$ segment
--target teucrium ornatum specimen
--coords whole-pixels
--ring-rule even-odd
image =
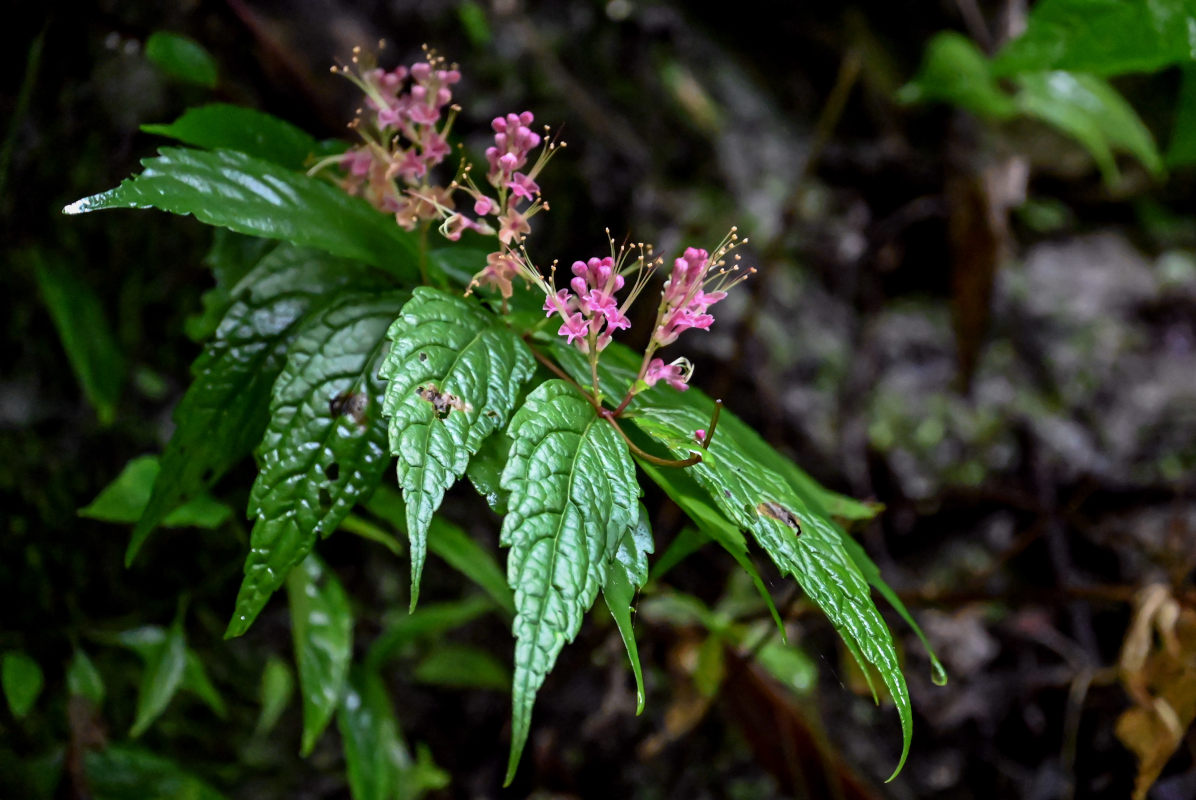
[[[820,606],[866,671],[875,668],[898,708],[908,754],[912,712],[893,641],[869,594],[869,583],[893,598],[874,566],[824,509],[831,505],[863,517],[872,510],[823,489],[722,407],[689,386],[693,368],[683,356],[667,362],[656,354],[689,329],[707,330],[715,320],[710,309],[752,270],[739,268],[735,230],[711,251],[691,246],[668,264],[663,288],[652,279],[667,263],[646,244],[611,245],[609,254],[572,262],[568,280],[558,287],[555,267],[539,270],[523,245],[533,220],[548,209],[535,178],[564,143],[533,129],[530,111],[496,117],[482,181],[466,165],[443,177],[459,73],[436,56],[389,72],[371,67],[359,53],[343,72],[365,92],[363,111],[353,125],[362,143],[336,153],[281,120],[230,106],[208,105],[154,131],[197,147],[164,149],[122,186],[69,205],[67,213],[124,207],[155,207],[282,244],[253,249],[256,264],[223,264],[224,247],[209,257],[217,276],[244,275],[215,289],[208,314],[227,308],[193,367],[194,381],[175,411],[176,428],[129,548],[130,561],[167,514],[208,489],[248,453],[255,452],[260,468],[247,511],[255,522],[229,635],[244,634],[274,592],[287,586],[304,711],[304,753],[338,712],[355,796],[383,796],[416,766],[434,784],[434,768],[406,757],[367,763],[372,747],[401,747],[379,670],[387,657],[380,651],[351,667],[353,617],[344,588],[311,550],[367,498],[406,530],[410,546],[412,610],[428,548],[471,576],[497,575],[483,549],[436,514],[447,491],[466,474],[499,512],[514,614],[513,726],[507,781],[513,778],[530,729],[534,698],[563,647],[574,638],[601,590],[624,641],[643,703],[642,680],[631,617],[636,594],[646,581],[653,540],[636,469],[674,498],[702,532],[727,549],[772,604],[748,555],[744,531]],[[470,285],[452,285],[459,260],[427,251],[432,226],[453,243],[466,235],[491,244],[475,256]],[[628,308],[640,297],[660,298],[646,348],[637,355],[612,339],[631,324]],[[379,488],[393,456],[403,503]]]

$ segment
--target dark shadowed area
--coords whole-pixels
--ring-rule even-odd
[[[176,3],[107,0],[32,6],[6,30],[0,97],[0,214],[4,347],[0,354],[0,661],[7,705],[0,709],[0,798],[677,798],[928,798],[1196,798],[1196,156],[1196,60],[1191,56],[1118,69],[1065,52],[1053,73],[1001,59],[983,79],[968,71],[1027,26],[1019,2],[691,3],[672,1],[191,0]],[[426,563],[416,624],[408,620],[408,559],[386,519],[395,479],[318,548],[353,609],[355,663],[385,648],[379,682],[352,685],[391,698],[402,786],[376,793],[346,771],[347,725],[332,723],[304,757],[288,603],[274,597],[246,635],[225,640],[253,524],[244,519],[256,467],[248,457],[153,535],[127,569],[124,550],[158,464],[138,461],[133,512],[85,509],[133,460],[161,452],[213,315],[212,249],[254,247],[186,217],[133,209],[64,217],[64,205],[118,184],[167,141],[140,129],[211,101],[256,108],[291,122],[319,140],[344,138],[361,96],[329,67],[384,39],[383,66],[416,62],[425,43],[460,66],[454,141],[480,155],[495,116],[529,109],[568,143],[537,179],[550,207],[526,245],[540,264],[606,254],[608,231],[672,255],[691,244],[712,249],[732,224],[750,239],[740,254],[759,271],[720,306],[717,325],[684,339],[693,379],[831,490],[884,507],[876,517],[845,523],[919,622],[950,678],[940,687],[916,634],[882,602],[905,668],[914,712],[914,743],[903,772],[886,784],[901,752],[901,726],[889,698],[878,699],[826,617],[756,549],[748,552],[784,618],[785,645],[747,577],[656,488],[644,493],[656,541],[652,575],[634,615],[646,693],[642,715],[620,633],[604,610],[593,611],[540,690],[524,760],[511,788],[502,789],[510,730],[511,618],[434,551]],[[449,491],[443,514],[500,563],[499,519],[467,482]],[[160,30],[188,36],[210,53],[217,70],[212,88],[173,75],[145,45]],[[180,672],[160,686],[153,679],[175,646]],[[1190,1],[1154,4],[1196,21]],[[961,34],[935,52],[936,32]]]

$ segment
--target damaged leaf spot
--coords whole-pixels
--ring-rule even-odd
[[[791,511],[780,504],[772,501],[763,501],[757,507],[757,512],[761,515],[778,521],[795,531],[795,535],[801,535],[802,531],[800,519]]]
[[[350,416],[358,426],[364,428],[367,424],[366,410],[369,403],[369,396],[364,393],[355,393],[346,391],[339,394],[329,401],[329,410],[332,417]]]
[[[473,411],[472,406],[455,395],[438,389],[435,384],[430,384],[418,386],[417,391],[418,396],[432,405],[438,419],[445,420],[454,409],[463,412]]]

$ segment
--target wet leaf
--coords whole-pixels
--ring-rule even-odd
[[[639,489],[627,446],[581,395],[564,381],[550,380],[532,391],[507,430],[513,442],[501,485],[510,493],[510,509],[503,522],[500,542],[511,550],[508,556],[508,582],[514,590],[517,613],[513,625],[516,642],[514,665],[512,739],[506,782],[511,782],[527,739],[535,695],[564,645],[572,640],[606,580],[610,558],[637,517],[636,505]]]
[[[220,103],[215,103],[189,109],[173,123],[141,125],[141,131],[175,139],[186,144],[207,149],[224,149],[236,151],[294,170],[302,170],[313,156],[324,154],[326,148],[304,131],[274,116],[252,109]]]
[[[396,456],[398,478],[407,506],[407,532],[410,540],[412,584],[410,605],[415,608],[426,549],[428,527],[448,488],[465,473],[469,460],[489,434],[504,427],[522,385],[534,370],[534,360],[527,348],[504,323],[472,301],[420,286],[387,333],[392,345],[380,371],[387,384],[383,412],[389,422],[390,451]]]
[[[234,293],[238,299],[228,311],[212,339],[192,367],[193,381],[174,411],[176,429],[161,458],[161,468],[145,511],[134,529],[125,561],[129,564],[153,529],[175,508],[211,486],[259,443],[268,424],[271,389],[282,368],[290,339],[307,313],[326,304],[338,289],[376,287],[383,281],[381,274],[362,265],[301,248],[282,246],[269,253],[238,285]]]
[[[352,634],[353,622],[347,595],[335,576],[313,552],[299,565],[292,569],[286,583],[290,608],[292,632],[303,708],[303,728],[301,755],[309,754],[340,703],[352,653]]]
[[[994,59],[995,74],[1010,76],[1031,71],[1063,69],[1108,76],[1137,72],[1153,72],[1169,65],[1194,61],[1190,23],[1196,16],[1196,3],[1191,0],[1041,0],[1033,5],[1023,34],[1006,45]]]
[[[156,208],[176,214],[192,214],[201,222],[227,228],[239,233],[285,241],[381,267],[403,282],[416,283],[419,274],[417,248],[413,238],[396,225],[392,216],[379,212],[360,198],[350,196],[333,185],[242,153],[228,150],[204,151],[181,148],[162,148],[158,157],[142,160],[143,171],[114,189],[79,200],[63,209],[67,215],[117,208]]]
[[[616,623],[628,654],[637,686],[637,715],[643,712],[645,697],[642,673],[634,632],[632,617],[635,596],[648,579],[648,564],[647,555],[655,551],[648,512],[641,502],[638,506],[638,522],[625,532],[611,558],[603,593],[604,601]]]
[[[385,446],[386,428],[381,416],[383,386],[376,376],[386,344],[385,331],[407,295],[399,292],[349,293],[309,316],[298,329],[286,355],[286,363],[273,386],[268,425],[256,452],[260,471],[251,492],[248,512],[255,520],[241,586],[228,635],[244,634],[271,595],[283,584],[292,567],[303,560],[319,536],[331,534],[361,498],[373,490],[381,480],[389,459]]]

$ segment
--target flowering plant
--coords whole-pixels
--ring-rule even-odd
[[[549,210],[536,179],[564,143],[534,130],[529,110],[495,117],[481,184],[466,157],[448,174],[460,71],[431,51],[417,64],[386,71],[357,51],[349,66],[333,68],[362,90],[365,102],[351,126],[358,143],[331,149],[278,119],[227,105],[207,105],[156,131],[192,147],[164,148],[118,188],[72,203],[67,213],[122,207],[156,207],[258,239],[236,271],[223,262],[214,303],[225,310],[193,369],[194,381],[175,411],[176,429],[129,547],[130,561],[167,514],[214,483],[251,450],[260,467],[247,510],[255,522],[228,636],[244,634],[275,591],[287,588],[304,697],[304,748],[306,752],[335,713],[353,731],[366,698],[378,698],[379,641],[352,675],[352,617],[337,577],[312,552],[318,540],[340,529],[364,530],[352,513],[360,505],[406,529],[411,563],[410,607],[416,609],[422,570],[429,549],[477,582],[510,618],[515,644],[508,782],[515,776],[539,686],[601,592],[625,644],[643,705],[643,685],[631,617],[635,594],[646,585],[653,538],[640,480],[656,485],[747,571],[777,623],[782,619],[749,556],[744,531],[828,616],[869,679],[878,675],[896,705],[904,730],[903,764],[910,742],[911,706],[891,635],[869,594],[876,587],[911,624],[910,616],[838,520],[870,516],[875,510],[825,490],[723,407],[691,386],[692,363],[657,355],[689,330],[709,330],[715,306],[754,270],[739,268],[741,239],[734,228],[712,251],[689,246],[669,264],[642,353],[614,341],[615,333],[633,333],[632,305],[652,290],[667,261],[646,244],[610,245],[610,254],[574,260],[562,287],[556,262],[541,270],[528,253],[533,221]],[[502,519],[499,543],[508,549],[505,584],[485,549],[440,516],[446,490],[466,476]],[[384,473],[393,460],[402,497],[385,489]],[[452,244],[433,247],[431,229]]]

